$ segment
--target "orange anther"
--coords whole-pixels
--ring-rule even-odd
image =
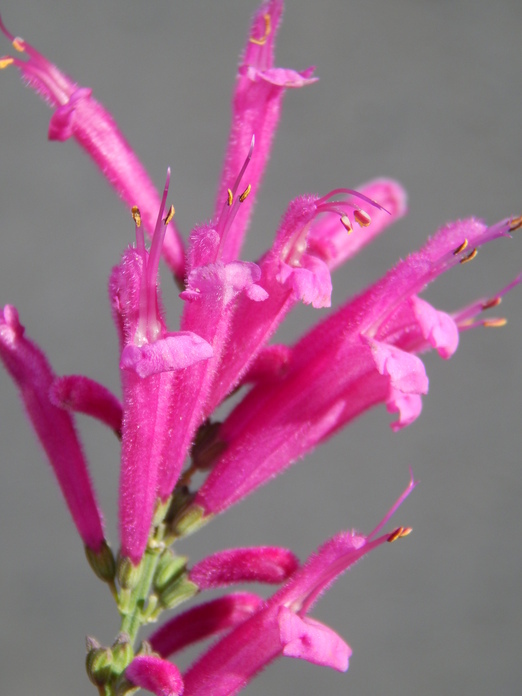
[[[135,223],[138,228],[141,226],[141,215],[138,206],[133,206],[131,210],[131,212],[133,219]]]
[[[170,223],[173,218],[175,214],[175,209],[173,205],[171,205],[164,220],[164,224],[167,225]]]
[[[481,307],[482,310],[486,310],[497,306],[501,304],[502,299],[499,297],[494,297],[484,302]]]
[[[453,255],[455,255],[455,256],[462,252],[468,245],[468,241],[467,239],[463,239],[465,240],[453,251]]]
[[[0,58],[0,69],[4,69],[5,68],[14,62],[13,58],[9,56],[4,56]]]
[[[505,318],[499,318],[495,319],[483,320],[483,326],[489,328],[498,328],[503,326],[507,324],[507,319]]]
[[[353,215],[355,220],[361,227],[365,227],[369,226],[371,222],[371,218],[369,214],[364,211],[359,209],[355,209]]]
[[[252,188],[251,183],[250,185],[249,183],[247,187],[239,197],[239,201],[242,203],[247,198],[250,193]]]
[[[12,44],[16,51],[23,52],[25,51],[25,41],[20,37],[15,37],[12,42]]]
[[[227,205],[230,206],[232,205],[233,201],[233,194],[231,189],[229,187],[227,190]]]
[[[270,14],[266,13],[263,18],[265,22],[265,32],[263,36],[259,38],[250,37],[249,41],[254,44],[259,45],[264,45],[266,42],[268,37],[271,32],[271,21]]]
[[[459,263],[462,264],[466,263],[474,259],[476,256],[478,252],[476,248],[474,248],[468,255],[460,259]]]
[[[352,228],[351,222],[348,216],[347,215],[343,215],[340,219],[341,223],[348,233],[349,235],[353,230],[353,226]]]
[[[522,227],[522,215],[516,218],[515,218],[510,222],[509,231],[514,231]]]

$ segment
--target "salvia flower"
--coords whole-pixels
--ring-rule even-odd
[[[326,542],[298,569],[293,573],[284,585],[251,616],[220,640],[187,671],[184,678],[186,696],[196,696],[211,693],[215,696],[223,696],[237,693],[266,665],[280,655],[297,658],[346,672],[352,650],[332,629],[307,615],[314,604],[339,576],[369,552],[387,541],[393,541],[410,533],[410,528],[399,527],[392,532],[377,536],[400,505],[417,484],[412,478],[409,485],[376,528],[367,536],[351,531],[341,532]]]
[[[255,14],[239,65],[232,103],[232,121],[212,218],[192,229],[186,251],[174,224],[174,207],[168,205],[170,170],[161,196],[110,114],[92,96],[21,38],[13,36],[0,21],[0,30],[25,57],[1,57],[0,69],[14,64],[24,79],[54,109],[49,128],[50,140],[74,139],[91,158],[131,211],[135,226],[135,243],[127,248],[109,277],[109,300],[118,339],[122,399],[84,375],[56,376],[40,348],[26,338],[15,308],[7,304],[0,316],[0,357],[19,390],[31,424],[51,464],[96,574],[110,586],[121,618],[120,634],[110,648],[88,639],[87,672],[101,693],[120,696],[141,687],[159,696],[223,696],[236,693],[277,656],[289,656],[345,672],[352,650],[337,633],[308,614],[318,599],[340,575],[373,549],[411,533],[405,526],[383,534],[382,528],[417,483],[413,480],[379,525],[367,536],[351,531],[337,533],[302,565],[290,550],[279,546],[232,548],[213,553],[193,565],[171,545],[249,495],[366,411],[380,404],[396,415],[393,431],[411,425],[419,415],[429,382],[420,354],[433,348],[446,360],[457,350],[460,331],[481,326],[501,326],[504,318],[482,316],[522,281],[522,273],[492,297],[480,299],[450,314],[432,306],[419,295],[429,283],[452,267],[473,260],[480,246],[522,227],[522,218],[507,218],[491,226],[474,218],[447,223],[424,245],[364,291],[342,304],[292,345],[271,343],[276,331],[298,302],[319,310],[331,306],[332,273],[406,213],[406,194],[398,182],[379,178],[354,189],[342,187],[326,193],[301,195],[289,203],[268,250],[256,263],[238,258],[271,149],[286,90],[314,84],[313,67],[300,72],[274,65],[275,40],[283,9],[283,0],[266,0]],[[119,502],[120,547],[117,562],[105,540],[101,516],[74,423],[74,413],[88,414],[113,430],[121,442]],[[180,612],[152,634],[149,641],[135,647],[140,627],[201,593],[247,582],[282,585],[268,600],[246,592],[230,593]],[[158,283],[158,268],[162,254],[180,284],[183,309],[179,332],[167,328]],[[215,635],[218,641],[182,675],[167,658],[185,647]],[[218,422],[215,413],[231,395],[247,385],[249,389]],[[150,249],[145,246],[144,227],[151,237]]]

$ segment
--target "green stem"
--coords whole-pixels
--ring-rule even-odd
[[[158,549],[147,549],[141,562],[141,567],[140,578],[136,587],[132,589],[128,605],[122,618],[121,631],[127,633],[130,637],[132,645],[143,622],[143,611],[145,607],[147,599],[150,593],[153,578],[159,556]]]

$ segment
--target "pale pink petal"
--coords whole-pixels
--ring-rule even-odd
[[[351,649],[345,641],[334,631],[327,626],[306,616],[302,618],[283,605],[279,610],[278,619],[280,631],[280,637],[283,648],[282,655],[305,660],[314,664],[330,667],[342,672],[348,671],[349,659],[352,653]]]
[[[164,337],[152,343],[147,343],[141,346],[129,344],[122,351],[120,363],[120,369],[133,371],[141,378],[160,373],[183,369],[201,360],[209,359],[212,355],[212,347],[198,335],[191,332],[178,332]]]

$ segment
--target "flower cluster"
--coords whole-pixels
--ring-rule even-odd
[[[433,348],[445,359],[456,351],[460,332],[478,326],[501,326],[503,319],[481,317],[482,312],[499,304],[503,295],[522,280],[521,275],[495,295],[450,314],[436,309],[418,295],[428,283],[453,266],[473,260],[479,247],[522,226],[522,219],[507,218],[491,226],[473,218],[446,224],[418,251],[396,265],[383,278],[338,308],[292,345],[270,343],[277,329],[297,302],[329,308],[332,288],[331,273],[406,212],[406,194],[397,182],[379,178],[355,190],[339,188],[322,195],[305,195],[290,202],[268,251],[256,264],[238,258],[272,145],[285,91],[314,83],[313,67],[301,72],[274,67],[274,43],[283,7],[282,0],[266,0],[255,14],[238,71],[233,99],[230,135],[212,220],[192,229],[187,251],[174,223],[174,207],[167,204],[170,171],[161,197],[113,119],[87,88],[78,85],[21,38],[12,36],[0,21],[0,29],[24,57],[3,56],[0,68],[15,65],[24,79],[53,109],[48,133],[51,140],[73,139],[84,149],[131,211],[137,240],[124,253],[109,278],[109,299],[120,347],[121,400],[85,375],[56,376],[42,350],[26,336],[15,307],[7,305],[0,316],[0,357],[18,387],[30,421],[52,467],[95,573],[111,587],[121,618],[121,631],[110,648],[88,640],[87,672],[102,694],[122,694],[139,686],[160,695],[234,694],[271,661],[281,654],[346,671],[352,650],[334,631],[308,615],[314,603],[335,579],[372,549],[410,534],[410,527],[382,533],[384,525],[417,483],[413,480],[377,527],[367,536],[351,531],[337,533],[302,565],[290,550],[273,546],[222,550],[193,565],[173,550],[175,540],[193,532],[259,488],[367,410],[381,404],[397,416],[391,427],[396,430],[412,423],[420,413],[429,382],[419,354]],[[75,413],[86,413],[110,427],[121,440],[119,507],[120,548],[116,559],[105,538],[103,520],[74,423]],[[136,648],[139,628],[203,591],[254,581],[282,586],[267,600],[247,592],[233,592],[179,613]],[[184,308],[179,331],[170,331],[166,325],[156,276],[162,255],[180,285]],[[218,641],[183,674],[167,659],[186,646],[213,635]],[[230,394],[246,386],[248,391],[221,423],[212,415]],[[196,491],[191,486],[196,472],[205,479]],[[144,230],[151,236],[150,249],[146,247]]]

